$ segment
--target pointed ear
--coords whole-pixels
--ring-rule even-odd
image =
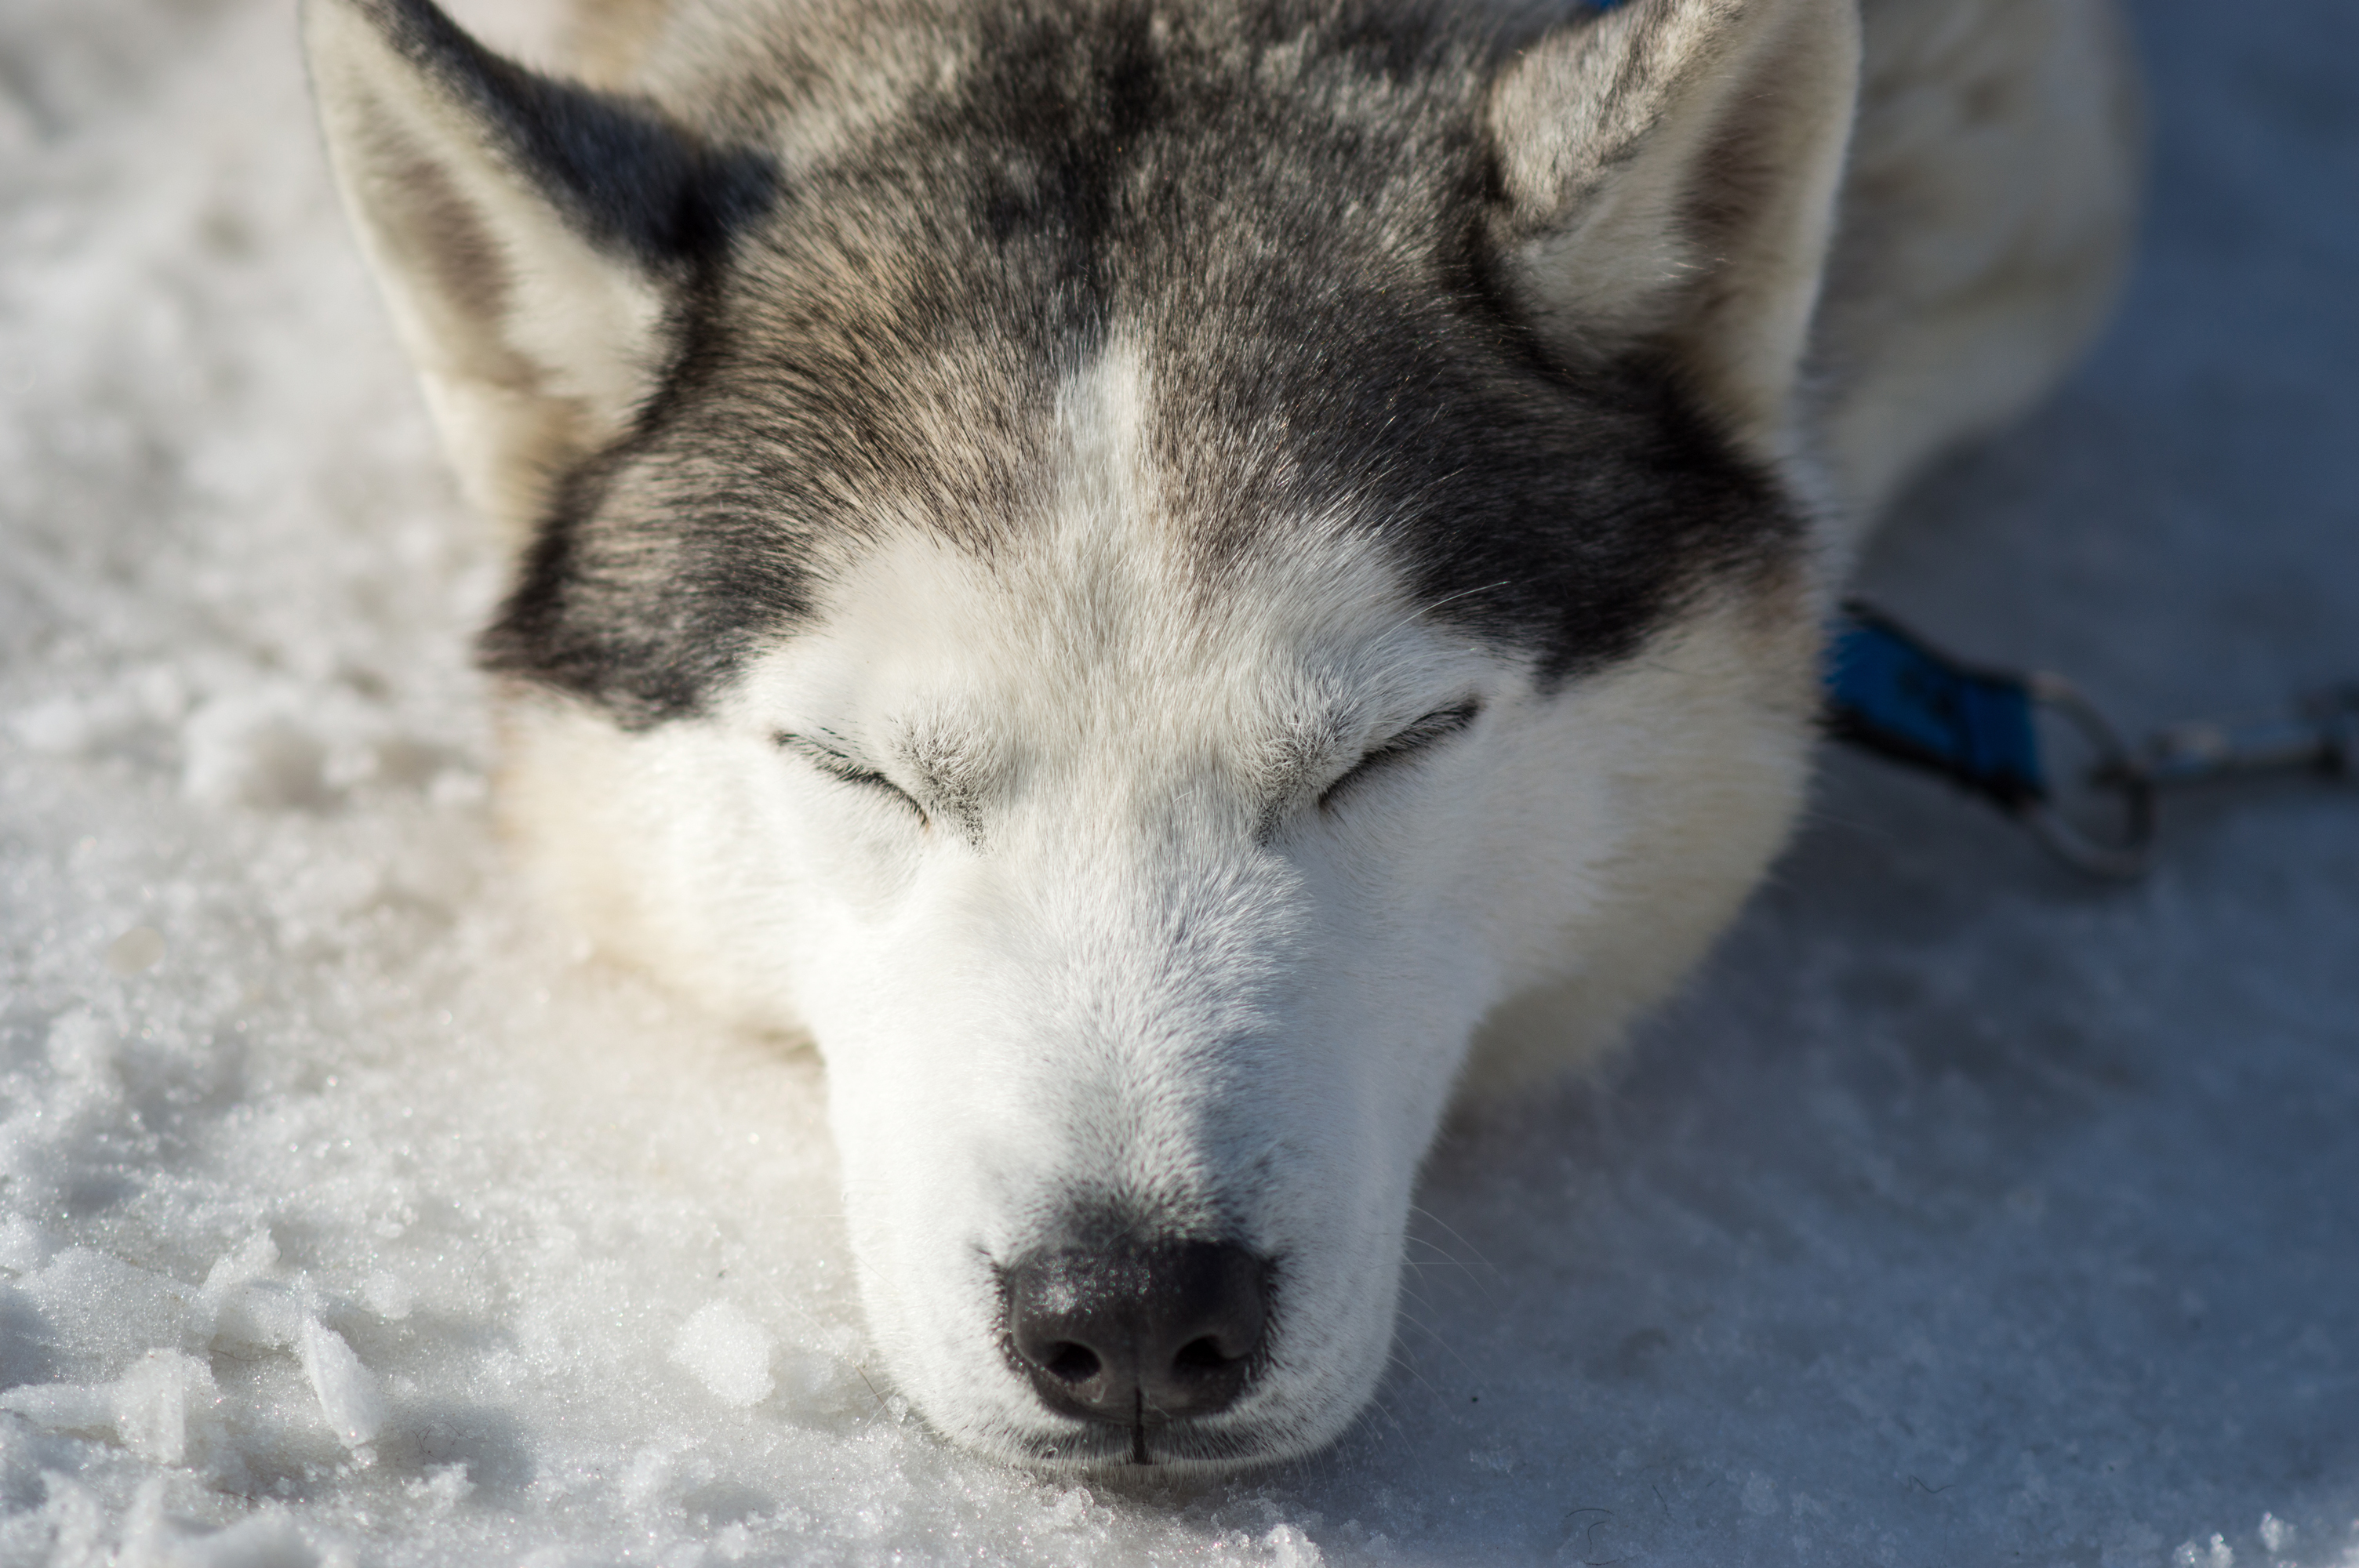
[[[1624,6],[1544,36],[1498,75],[1487,107],[1504,194],[1492,228],[1510,293],[1553,351],[1577,358],[1658,344],[1741,440],[1772,460],[1791,451],[1796,384],[1824,266],[1856,93],[1860,48],[1857,0],[1632,0]]]
[[[304,35],[332,162],[469,498],[495,516],[519,524],[534,518],[551,476],[625,431],[665,368],[667,338],[688,284],[734,230],[768,203],[772,168],[758,156],[707,146],[641,104],[538,76],[483,49],[428,0],[304,0]]]

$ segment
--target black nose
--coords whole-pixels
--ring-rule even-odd
[[[1008,1326],[1015,1352],[1046,1404],[1067,1414],[1142,1430],[1174,1419],[1212,1414],[1234,1403],[1246,1382],[1251,1357],[1262,1340],[1266,1313],[1267,1263],[1240,1247],[1225,1243],[1183,1242],[1092,1249],[1036,1251],[1015,1265],[1006,1274]]]

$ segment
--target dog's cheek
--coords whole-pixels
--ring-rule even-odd
[[[848,944],[869,947],[890,938],[887,931],[906,908],[929,857],[942,849],[941,835],[901,806],[850,785],[782,777],[763,804],[761,853],[768,876],[791,886],[812,906],[810,923],[821,938],[841,937]]]
[[[1301,852],[1325,934],[1304,1001],[1306,1033],[1333,1039],[1336,1072],[1369,1077],[1384,1087],[1389,1140],[1412,1141],[1437,1119],[1474,1025],[1505,984],[1527,924],[1540,910],[1534,886],[1562,868],[1535,866],[1535,858],[1554,859],[1524,827],[1525,806],[1512,745],[1484,735],[1322,823]]]
[[[885,1006],[875,1010],[871,1029],[826,1034],[831,1123],[842,1161],[845,1221],[857,1269],[864,1313],[886,1374],[939,1431],[963,1440],[1030,1412],[997,1347],[997,1299],[988,1239],[996,1228],[993,1185],[973,1157],[981,1120],[989,1120],[988,1094],[956,1060],[957,1033],[938,1021],[921,1023],[917,1008]]]
[[[821,979],[875,947],[872,929],[889,921],[920,869],[922,845],[893,806],[865,802],[841,784],[816,777],[762,739],[714,727],[710,732],[687,732],[653,760],[652,792],[668,808],[660,818],[650,809],[636,832],[658,844],[663,863],[651,873],[656,903],[676,945],[694,946],[693,962],[726,970],[722,994],[745,1000],[735,1009],[771,1027],[812,1023],[813,993]]]
[[[679,723],[626,732],[590,706],[521,686],[505,694],[501,718],[503,764],[498,795],[503,825],[532,889],[542,903],[615,961],[648,970],[719,1011],[772,1027],[790,1026],[791,1003],[757,956],[766,946],[758,883],[739,847],[761,835],[747,819],[747,795],[732,747],[697,724]]]

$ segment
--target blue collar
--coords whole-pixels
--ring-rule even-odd
[[[2025,677],[1963,665],[1940,654],[1886,618],[1852,600],[1835,623],[1827,666],[1825,725],[1830,735],[1897,761],[1939,773],[2015,814],[2046,801],[2049,794],[2033,718],[2034,695]]]

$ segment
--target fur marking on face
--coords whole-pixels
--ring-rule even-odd
[[[594,88],[530,72],[478,47],[427,0],[304,0],[310,60],[337,174],[468,492],[508,533],[516,569],[481,653],[501,692],[502,811],[528,876],[604,947],[756,1026],[808,1031],[823,1054],[865,1313],[883,1366],[940,1433],[1012,1461],[1224,1469],[1315,1451],[1366,1407],[1387,1360],[1415,1174],[1454,1094],[1592,1059],[1695,961],[1766,869],[1803,795],[1821,618],[1861,526],[1913,463],[2027,400],[2093,322],[2120,251],[2130,154],[2106,0],[1653,0],[1621,6],[1338,0],[581,0]],[[1997,71],[2030,83],[2002,131],[1969,139],[1910,127]],[[2006,189],[2009,203],[1943,203],[1940,192]]]

